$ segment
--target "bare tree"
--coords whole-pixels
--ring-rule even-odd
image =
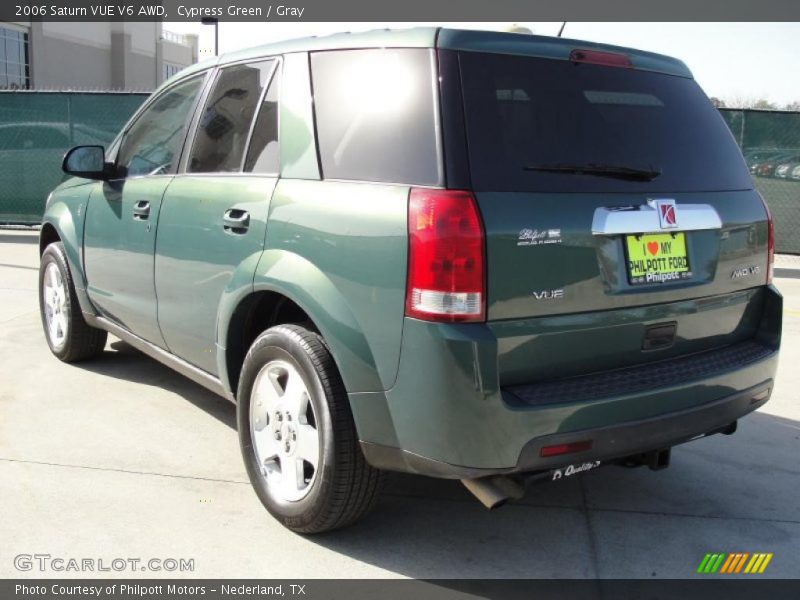
[[[753,104],[752,108],[759,109],[776,109],[777,107],[775,104],[765,99],[759,99]]]
[[[737,95],[726,98],[725,102],[725,107],[731,108],[744,109],[752,108],[757,109],[776,109],[777,105],[764,98],[750,97]]]

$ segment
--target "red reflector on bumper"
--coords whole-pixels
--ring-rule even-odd
[[[592,440],[586,440],[584,441],[575,442],[564,444],[560,444],[542,447],[540,450],[540,457],[544,458],[566,454],[581,452],[591,449],[593,444]]]

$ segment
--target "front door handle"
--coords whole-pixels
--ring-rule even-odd
[[[249,225],[249,221],[250,217],[247,211],[233,208],[225,211],[223,219],[223,228],[226,233],[241,235],[247,232]]]
[[[133,218],[136,220],[146,220],[149,218],[150,210],[150,202],[145,200],[139,200],[134,204],[133,211]]]

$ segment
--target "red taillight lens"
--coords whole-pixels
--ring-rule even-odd
[[[767,214],[768,238],[768,257],[766,282],[768,285],[772,283],[773,279],[775,256],[775,241],[774,220],[767,204],[762,197],[761,198]]]
[[[440,190],[413,188],[410,192],[408,222],[409,242],[409,262],[405,315],[425,320],[447,322],[475,322],[485,320],[485,269],[484,232],[475,199],[470,192],[458,190]]]
[[[544,458],[566,454],[576,453],[586,451],[591,449],[593,444],[592,440],[581,441],[542,447],[540,450],[540,457]]]
[[[633,66],[629,57],[625,54],[610,52],[593,50],[579,49],[574,49],[570,54],[570,61],[577,63],[583,63],[617,67],[632,68]]]

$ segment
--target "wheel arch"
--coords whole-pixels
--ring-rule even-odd
[[[72,205],[62,200],[57,199],[48,206],[43,217],[39,239],[39,253],[40,257],[49,244],[56,242],[62,243],[80,307],[83,313],[95,314],[95,310],[88,298],[86,291],[86,278],[84,273],[82,255],[83,219],[79,206],[77,216]]]
[[[306,259],[296,254],[282,250],[272,249],[262,253],[250,285],[224,293],[219,312],[217,340],[218,348],[218,369],[224,386],[235,395],[243,359],[252,340],[266,328],[279,324],[304,322],[321,334],[331,354],[348,392],[378,391],[383,389],[370,346],[347,302],[327,275]]]
[[[47,247],[53,243],[60,241],[62,240],[55,226],[49,222],[44,222],[41,227],[39,238],[39,256],[41,257]]]

